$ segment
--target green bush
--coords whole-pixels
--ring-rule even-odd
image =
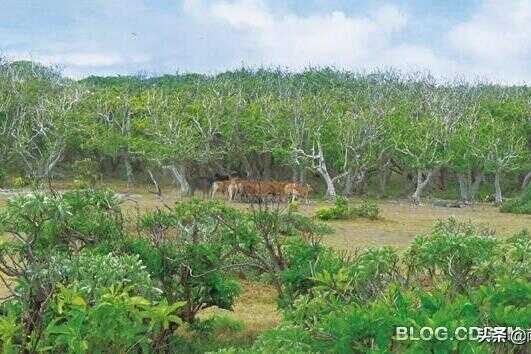
[[[160,297],[160,292],[154,287],[149,275],[137,257],[127,256],[100,255],[88,252],[76,257],[68,257],[64,254],[50,255],[49,262],[32,268],[30,277],[21,277],[16,280],[16,296],[3,303],[0,309],[0,343],[4,352],[38,352],[45,351],[70,353],[101,352],[120,352],[123,348],[145,352],[156,351],[165,346],[168,335],[181,323],[178,313],[185,302],[169,303]]]
[[[529,184],[518,198],[510,200],[505,201],[500,208],[501,213],[502,212],[520,214],[531,214],[531,184]]]
[[[14,188],[22,188],[27,186],[31,184],[29,180],[21,176],[13,176],[10,181],[10,185]]]
[[[47,350],[54,352],[82,353],[107,352],[122,352],[125,347],[129,350],[146,352],[155,351],[164,344],[161,340],[172,326],[179,325],[181,321],[175,312],[184,304],[180,303],[169,305],[164,301],[153,302],[139,296],[131,295],[127,288],[113,287],[107,289],[92,303],[87,301],[77,286],[59,288],[49,307],[46,315],[53,320],[46,324],[36,351]]]
[[[376,202],[367,200],[364,200],[359,207],[355,208],[355,214],[360,217],[368,218],[372,220],[374,220],[378,218],[380,213],[380,210]]]
[[[194,329],[202,335],[211,335],[218,336],[226,334],[232,332],[238,332],[242,331],[245,327],[243,321],[235,319],[227,315],[221,314],[217,314],[205,319],[201,320],[194,324]]]
[[[262,334],[249,350],[238,351],[231,349],[225,352],[265,353],[272,352],[314,353],[327,352],[350,353],[373,352],[489,352],[493,350],[505,352],[519,352],[520,347],[509,343],[487,344],[469,340],[461,341],[400,341],[395,338],[396,326],[413,326],[417,332],[423,327],[447,327],[450,334],[459,326],[470,327],[499,326],[529,328],[531,319],[528,305],[531,300],[531,287],[529,283],[529,254],[531,239],[526,231],[504,240],[492,237],[492,232],[472,224],[450,220],[438,222],[430,234],[417,237],[402,258],[390,248],[369,249],[353,256],[338,258],[332,263],[325,261],[320,267],[310,262],[310,272],[299,272],[296,278],[286,277],[285,282],[305,284],[305,289],[294,296],[290,306],[283,306],[284,323]],[[296,258],[309,259],[303,253]]]
[[[198,311],[209,306],[216,306],[229,310],[240,291],[239,283],[232,273],[225,271],[231,268],[233,251],[224,240],[227,229],[221,218],[235,211],[218,202],[193,199],[189,201],[177,202],[173,210],[149,212],[143,215],[137,223],[141,232],[141,241],[128,242],[127,248],[140,256],[146,263],[151,274],[155,277],[169,302],[182,299],[186,303],[179,315],[187,322],[193,322]]]
[[[76,283],[79,287],[80,291],[86,299],[98,298],[101,294],[102,290],[115,286],[119,286],[123,288],[128,288],[129,293],[141,296],[150,299],[160,299],[162,291],[158,288],[138,255],[129,255],[99,254],[90,250],[87,250],[75,257],[70,257],[65,254],[54,254],[50,256],[48,264],[38,271],[44,273],[38,276],[42,279],[46,277],[51,283],[71,284]]]
[[[347,219],[351,219],[357,217],[370,218],[368,219],[374,220],[379,217],[380,210],[376,202],[365,200],[357,207],[352,207],[350,206],[347,198],[343,197],[337,197],[333,207],[322,207],[316,210],[316,217],[322,220]]]
[[[499,257],[500,241],[485,230],[476,229],[475,225],[468,223],[459,223],[452,218],[447,221],[439,221],[431,234],[417,237],[407,252],[406,262],[410,270],[415,273],[421,273],[423,278],[435,283],[449,281],[453,287],[461,291],[480,284],[493,275],[493,262]]]
[[[316,210],[316,217],[322,220],[347,219],[353,216],[352,210],[349,208],[348,201],[345,197],[337,197],[334,202],[334,207],[322,207]]]

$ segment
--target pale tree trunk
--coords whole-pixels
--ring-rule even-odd
[[[160,197],[162,194],[162,192],[159,184],[153,174],[151,170],[149,168],[147,171],[150,177],[150,178],[154,185],[156,190],[156,194]]]
[[[495,172],[494,177],[495,177],[494,181],[495,193],[495,202],[498,203],[502,203],[503,199],[502,197],[501,184],[500,186],[501,178],[501,172],[498,168]]]
[[[306,153],[301,149],[297,149],[296,153],[300,154],[308,158],[311,158],[313,170],[318,172],[324,181],[327,189],[326,192],[326,198],[331,199],[335,199],[337,194],[335,189],[334,182],[345,175],[345,173],[334,177],[334,178],[331,177],[328,171],[321,144],[317,140],[317,154],[315,150],[315,145],[312,149],[312,155]]]
[[[521,188],[524,189],[531,180],[531,172],[530,172],[524,177]]]
[[[172,172],[176,185],[180,186],[180,193],[184,195],[186,195],[190,194],[191,189],[189,184],[185,176],[186,176],[184,166],[180,166],[180,168],[174,165],[170,165],[165,167]]]
[[[62,147],[57,151],[55,155],[50,156],[48,160],[48,162],[45,168],[44,177],[48,179],[49,177],[50,179],[51,174],[58,162],[62,160],[63,155],[64,151],[64,146],[60,146]]]
[[[131,164],[129,160],[129,155],[126,151],[123,158],[126,172],[127,184],[127,189],[131,189],[133,185],[134,181],[133,174],[133,170]]]
[[[417,172],[417,180],[416,189],[412,196],[412,198],[415,203],[419,203],[420,201],[421,194],[424,189],[428,184],[430,181],[434,171],[432,170],[427,171],[419,170]]]
[[[357,193],[361,195],[365,193],[367,188],[367,173],[368,169],[366,166],[362,166],[356,171],[355,176],[355,184]]]
[[[479,189],[479,187],[483,179],[483,175],[480,171],[473,174],[469,169],[465,174],[461,173],[458,174],[458,181],[460,190],[460,194],[461,200],[469,202],[473,201]]]
[[[251,164],[250,163],[246,156],[242,154],[241,157],[242,166],[243,166],[245,174],[248,177],[246,178],[251,178],[253,173]]]
[[[333,181],[325,167],[324,169],[318,171],[321,175],[325,182],[327,189],[326,193],[326,197],[329,199],[335,199],[336,197],[336,192],[335,187]]]
[[[469,201],[470,197],[469,192],[469,187],[468,189],[469,184],[469,180],[468,179],[469,175],[465,176],[464,174],[460,173],[458,175],[458,180],[460,192],[460,196],[461,200],[465,201]]]
[[[326,185],[327,189],[326,193],[326,197],[330,199],[336,199],[336,192],[333,180],[328,172],[321,145],[322,144],[318,143],[318,153],[315,157],[317,161],[316,169],[323,179]]]
[[[388,176],[389,176],[389,171],[390,159],[387,157],[382,153],[380,159],[381,163],[379,169],[379,194],[380,196],[384,196],[386,192]]]
[[[348,170],[346,177],[345,182],[344,194],[347,196],[351,196],[353,194],[354,186],[354,172],[351,166]]]
[[[474,200],[479,190],[480,185],[483,179],[484,178],[483,173],[479,172],[479,173],[474,175],[474,181],[471,183],[470,188],[470,196],[472,200]]]

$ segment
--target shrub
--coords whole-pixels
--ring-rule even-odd
[[[438,282],[449,281],[456,290],[463,291],[480,284],[493,276],[492,267],[500,248],[500,241],[492,236],[487,230],[482,230],[470,223],[460,223],[451,218],[446,221],[439,221],[430,235],[416,237],[407,252],[406,262],[411,272],[421,274],[433,283]]]
[[[70,257],[65,254],[54,254],[50,256],[49,261],[45,268],[38,269],[39,277],[46,278],[52,283],[70,284],[76,283],[86,299],[98,298],[101,294],[101,290],[115,286],[119,286],[129,289],[129,293],[142,296],[149,299],[159,299],[161,295],[161,290],[157,288],[150,274],[146,269],[138,255],[129,255],[99,254],[89,250],[83,252],[78,256],[74,257]]]
[[[297,212],[299,210],[300,206],[300,202],[295,200],[294,201],[290,201],[288,205],[288,210],[291,212]]]
[[[530,239],[526,231],[505,240],[493,238],[491,231],[469,223],[462,223],[450,219],[437,223],[430,234],[417,237],[402,259],[390,248],[369,249],[353,256],[343,257],[332,263],[325,261],[318,270],[320,260],[310,265],[310,278],[304,271],[295,277],[285,277],[284,282],[294,283],[294,279],[306,279],[306,283],[295,280],[295,284],[305,284],[304,291],[297,292],[289,306],[283,306],[284,321],[281,325],[260,335],[251,349],[239,352],[257,353],[280,352],[338,352],[345,353],[378,352],[486,352],[493,350],[504,352],[518,352],[521,348],[510,343],[500,344],[496,347],[476,341],[398,341],[395,337],[396,326],[413,326],[417,332],[423,327],[447,327],[450,334],[459,326],[469,327],[500,326],[526,328],[530,327],[529,305],[531,290],[528,279]],[[299,253],[296,258],[307,259],[304,253]],[[402,262],[411,267],[404,267]]]
[[[180,319],[175,314],[182,303],[168,305],[165,301],[153,302],[139,296],[132,296],[127,289],[114,286],[103,291],[101,296],[92,303],[87,302],[77,286],[60,288],[47,310],[47,317],[54,319],[45,326],[37,351],[46,349],[55,352],[81,353],[86,352],[121,352],[126,348],[131,351],[149,352],[162,346],[161,339],[170,328],[181,323]]]
[[[169,304],[165,299],[161,300],[160,294],[152,284],[150,277],[137,257],[127,256],[99,255],[88,252],[76,257],[67,257],[63,254],[50,256],[49,263],[33,268],[30,277],[17,277],[15,297],[2,304],[0,320],[0,340],[5,352],[37,352],[44,351],[76,353],[81,352],[118,352],[125,348],[135,351],[149,352],[163,346],[171,330],[181,323],[177,313],[184,303],[180,302]]]
[[[217,306],[224,309],[230,309],[240,290],[239,283],[231,273],[225,270],[233,268],[231,264],[232,248],[223,240],[227,231],[221,217],[236,211],[216,201],[207,201],[193,199],[189,201],[178,202],[173,210],[148,212],[139,219],[139,227],[142,232],[142,241],[129,242],[127,247],[137,253],[146,263],[151,272],[156,278],[169,302],[180,300],[185,302],[180,315],[185,322],[193,322],[198,311],[209,306]]]
[[[358,216],[366,218],[373,220],[377,219],[379,216],[380,210],[376,202],[367,200],[364,200],[359,207],[355,208],[355,214]]]
[[[531,214],[531,184],[529,184],[518,198],[510,200],[505,201],[500,208],[501,213],[502,212],[520,214]]]
[[[316,217],[322,220],[347,219],[358,217],[368,218],[374,220],[378,218],[380,210],[377,204],[373,201],[364,200],[359,207],[353,207],[349,206],[348,199],[341,197],[336,198],[336,199],[333,207],[321,207],[316,212]]]
[[[22,188],[27,186],[30,185],[30,181],[27,179],[21,176],[15,176],[11,178],[10,185],[14,188]]]
[[[353,214],[352,213],[350,207],[349,209],[348,200],[344,197],[337,197],[334,202],[334,207],[320,207],[316,212],[316,217],[322,220],[345,219],[351,218]]]
[[[243,321],[235,319],[227,315],[223,314],[216,314],[206,319],[199,321],[194,325],[194,329],[203,335],[213,335],[217,336],[226,334],[232,332],[239,332],[244,329],[244,325]]]

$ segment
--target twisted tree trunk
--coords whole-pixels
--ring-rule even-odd
[[[180,193],[184,195],[186,195],[190,194],[191,189],[189,184],[185,177],[186,175],[184,166],[179,166],[180,168],[174,165],[165,166],[165,168],[169,170],[172,173],[175,180],[176,185],[180,187]]]
[[[521,188],[524,189],[531,180],[531,171],[524,177]]]
[[[424,189],[428,184],[430,182],[432,175],[433,177],[434,170],[427,170],[429,171],[422,170],[418,170],[417,173],[417,180],[416,187],[415,191],[412,196],[413,201],[418,204],[420,201],[421,194]]]
[[[494,177],[495,177],[494,181],[495,193],[495,202],[499,204],[503,202],[501,187],[501,172],[498,168],[495,172]]]

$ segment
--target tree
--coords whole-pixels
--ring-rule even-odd
[[[67,137],[69,129],[75,124],[72,119],[77,105],[84,93],[82,88],[73,83],[61,78],[60,72],[53,68],[48,68],[28,62],[15,62],[1,65],[1,71],[3,82],[1,90],[2,100],[1,112],[4,140],[0,157],[6,161],[15,157],[22,163],[26,171],[26,175],[35,179],[50,178],[55,168],[64,156],[67,145]]]
[[[486,157],[486,169],[494,174],[495,201],[500,204],[503,200],[501,186],[501,180],[504,173],[518,168],[520,162],[525,158],[528,153],[526,146],[526,129],[530,123],[529,112],[529,106],[521,97],[515,96],[509,96],[507,92],[495,92],[493,96],[489,96],[482,102],[481,113],[481,125],[479,128],[480,133],[485,135],[485,139],[489,141],[489,147]]]
[[[445,153],[447,132],[444,119],[431,108],[436,104],[436,96],[435,85],[431,77],[415,77],[404,83],[405,89],[400,92],[401,97],[393,112],[387,117],[387,126],[390,142],[399,159],[416,172],[417,177],[415,190],[411,197],[417,204],[420,200],[421,194],[430,181],[436,169],[443,164],[446,158]]]

